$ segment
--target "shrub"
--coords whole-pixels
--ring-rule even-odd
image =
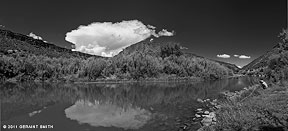
[[[84,66],[85,73],[88,77],[91,81],[91,79],[94,80],[99,77],[100,77],[102,72],[106,65],[106,61],[104,59],[98,58],[91,58],[87,59],[85,67]]]

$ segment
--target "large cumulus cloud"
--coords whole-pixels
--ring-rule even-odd
[[[78,29],[73,30],[67,33],[66,34],[65,40],[75,44],[75,51],[78,51],[91,54],[111,57],[117,54],[124,48],[141,41],[151,36],[159,37],[162,36],[172,36],[175,32],[170,32],[165,29],[161,30],[160,32],[156,33],[155,27],[151,25],[144,25],[141,21],[135,20],[131,20],[129,21],[124,21],[116,23],[108,22],[97,22],[90,24],[86,26],[82,25],[78,27]]]
[[[137,107],[128,106],[124,108],[119,106],[108,103],[99,103],[101,102],[95,100],[95,103],[89,102],[85,100],[79,100],[73,105],[65,110],[66,117],[72,119],[70,120],[75,120],[82,124],[86,123],[92,126],[99,127],[115,127],[122,128],[126,130],[131,129],[133,130],[138,129],[145,125],[151,118],[152,117],[150,112],[144,109]]]

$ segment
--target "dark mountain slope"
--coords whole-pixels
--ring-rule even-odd
[[[235,73],[236,73],[241,69],[234,64],[229,63],[215,60],[215,62],[218,62],[219,64],[224,66],[228,68],[229,69],[230,69]]]
[[[273,47],[271,51],[267,51],[267,52],[251,62],[242,68],[242,70],[251,70],[255,69],[253,70],[260,68],[264,68],[268,66],[268,63],[273,56],[279,56],[284,53],[288,51],[288,47],[287,43],[281,43],[277,44],[277,45]]]
[[[283,32],[279,35],[281,42],[275,46],[274,46],[272,50],[267,52],[244,67],[241,71],[241,72],[249,75],[253,75],[257,76],[264,77],[274,82],[277,82],[288,79],[288,32],[287,30],[283,30]]]
[[[0,54],[4,54],[16,52],[24,52],[29,54],[42,55],[48,56],[51,57],[81,57],[85,58],[93,56],[88,54],[83,53],[74,51],[72,51],[69,49],[64,48],[57,46],[53,44],[47,43],[41,40],[38,40],[28,36],[19,33],[15,33],[7,30],[4,30],[0,29]],[[97,57],[99,56],[94,56]]]
[[[239,68],[234,64],[229,63],[221,61],[213,60],[214,59],[209,59],[209,60],[219,63],[219,64],[224,66],[228,68],[229,69],[230,69],[235,73],[236,73],[241,69]],[[192,57],[205,58],[205,57],[194,54],[190,52],[184,52],[185,55],[188,56]],[[206,59],[208,59],[207,57]]]

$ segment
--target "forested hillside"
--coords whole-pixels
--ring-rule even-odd
[[[82,80],[86,81],[105,80],[144,80],[151,79],[155,80],[159,79],[163,80],[172,79],[209,79],[219,79],[234,75],[233,74],[233,70],[226,67],[225,64],[217,62],[201,57],[183,52],[179,43],[171,41],[145,40],[128,47],[117,55],[111,58],[102,58],[78,52],[74,52],[70,50],[58,47],[54,45],[46,43],[40,40],[36,40],[28,36],[1,30],[0,42],[1,46],[0,69],[0,77],[3,81],[12,78],[17,81],[36,80],[65,80],[77,81]]]
[[[214,79],[223,78],[233,74],[233,71],[222,65],[214,61],[201,57],[194,56],[188,55],[183,52],[179,43],[171,41],[166,41],[162,42],[158,41],[145,40],[126,48],[116,56],[113,58],[113,62],[117,63],[111,65],[120,65],[116,67],[121,69],[122,73],[129,75],[135,76],[143,76],[144,74],[149,77],[153,77],[169,75],[174,75],[178,77],[200,77],[206,79]],[[138,70],[140,72],[134,72],[134,70]],[[138,73],[137,75],[133,73]]]
[[[255,75],[265,77],[274,81],[277,81],[283,79],[287,79],[288,77],[288,39],[287,30],[283,30],[279,35],[280,41],[277,45],[273,47],[271,51],[269,51],[253,61],[247,65],[243,67],[242,72],[243,72],[250,75]]]

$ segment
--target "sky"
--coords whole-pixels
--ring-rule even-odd
[[[211,0],[181,1],[147,0],[143,1],[129,0],[117,0],[87,1],[83,0],[79,1],[64,1],[60,0],[56,1],[51,0],[47,1],[23,0],[1,0],[0,17],[0,28],[28,35],[34,38],[39,39],[64,47],[70,47],[72,42],[76,46],[75,50],[87,53],[105,56],[112,56],[116,54],[124,48],[130,45],[151,37],[168,37],[180,43],[183,47],[187,47],[186,51],[212,59],[223,61],[235,64],[239,66],[243,66],[268,51],[279,42],[277,36],[286,25],[287,15],[286,5],[286,0],[269,1],[253,0]]]

